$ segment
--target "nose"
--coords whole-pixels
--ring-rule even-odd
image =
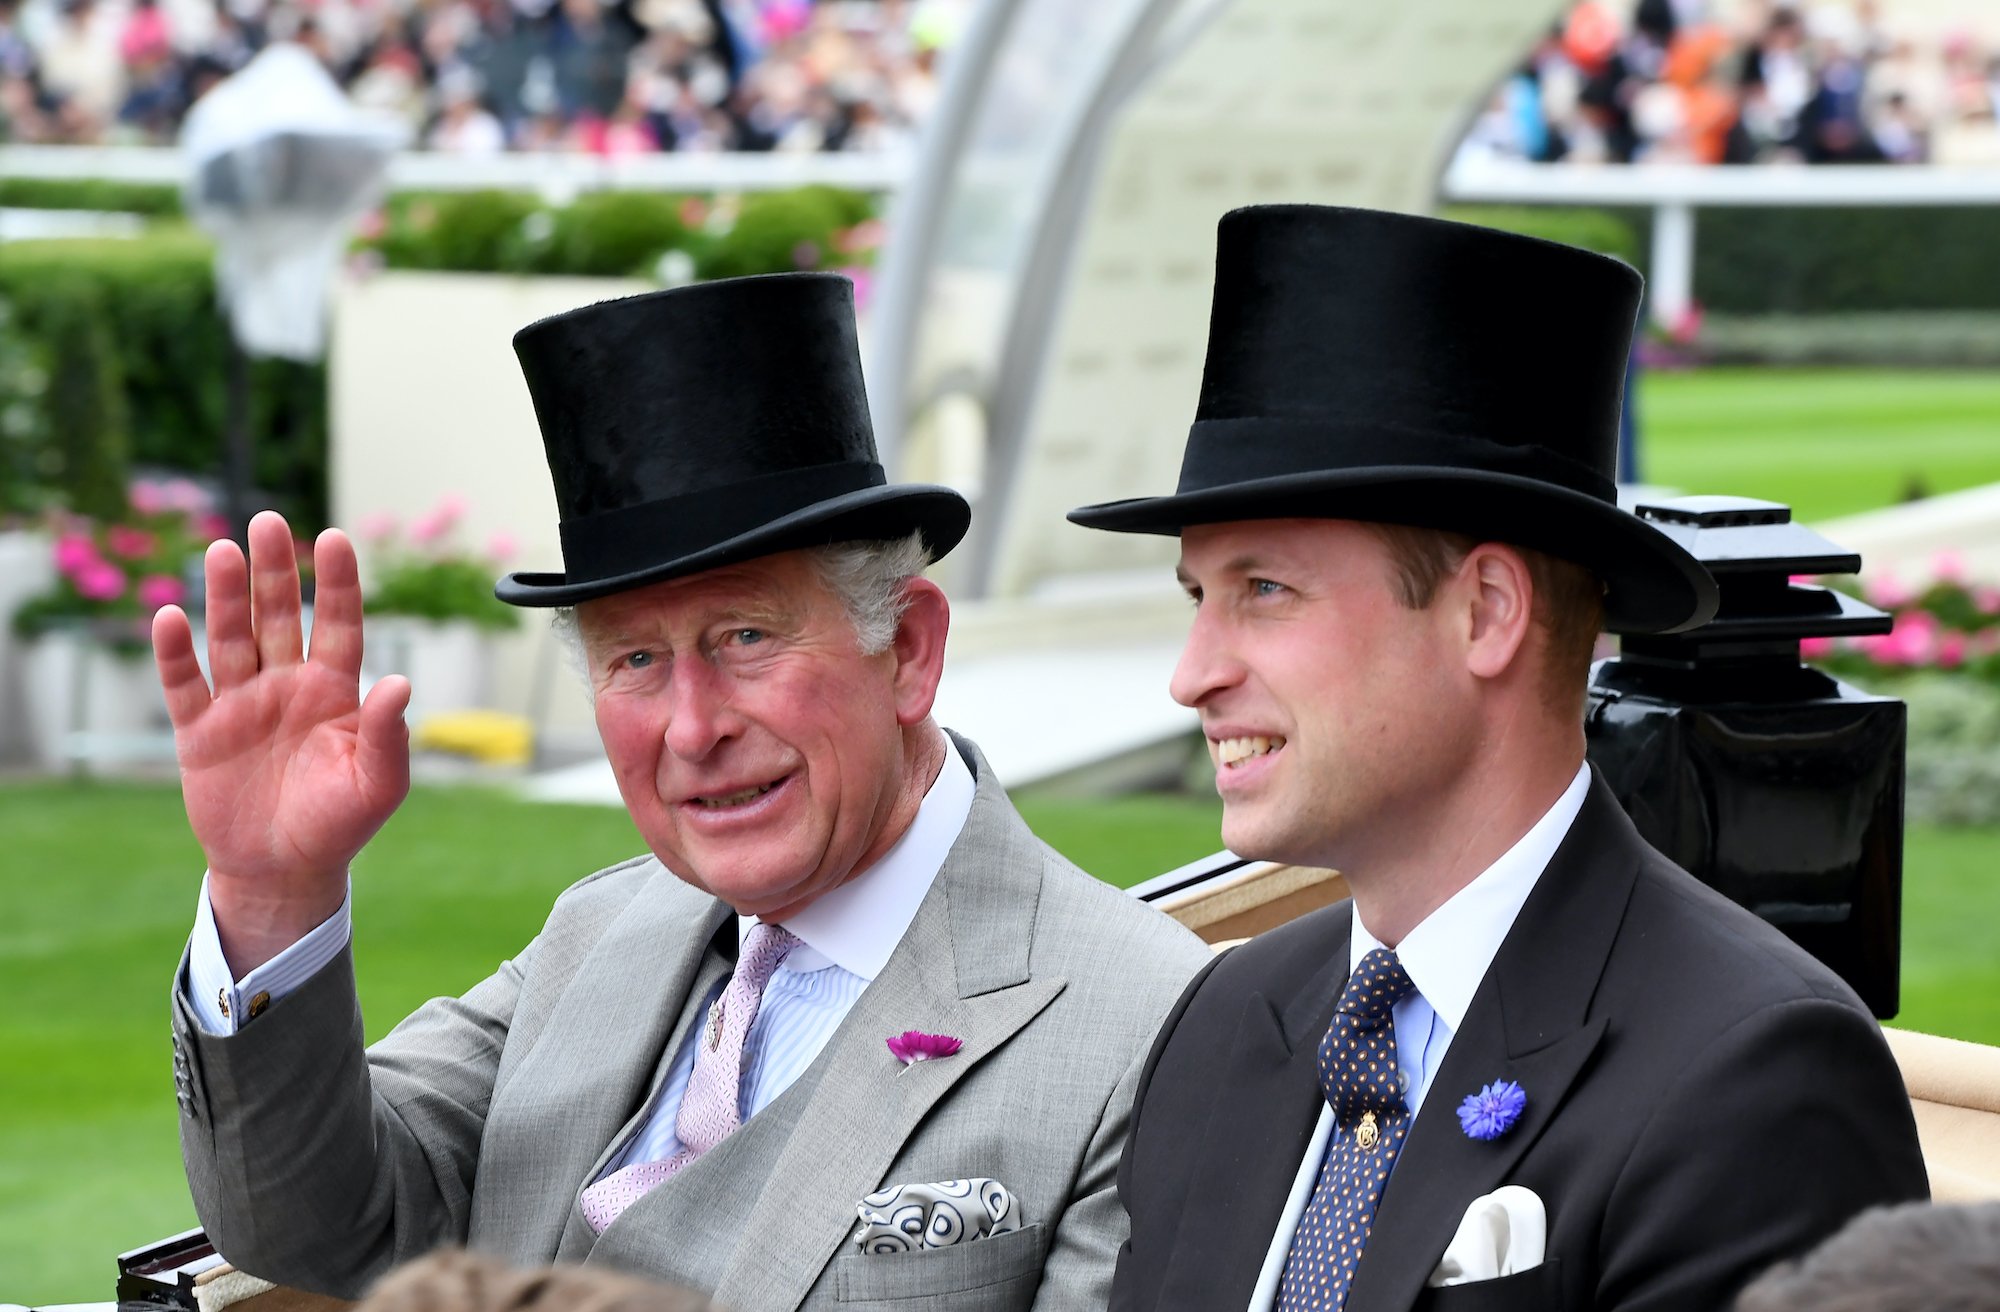
[[[729,708],[729,689],[726,678],[708,662],[697,659],[676,662],[668,690],[669,712],[664,744],[675,757],[689,761],[699,761],[735,734],[735,717]]]
[[[1198,609],[1170,682],[1169,691],[1176,702],[1192,708],[1199,708],[1220,692],[1239,684],[1244,677],[1244,668],[1235,655],[1224,624],[1210,613]]]

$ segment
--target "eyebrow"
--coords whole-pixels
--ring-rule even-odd
[[[1238,575],[1258,573],[1269,569],[1270,565],[1266,558],[1250,552],[1246,552],[1230,559],[1216,572],[1227,575]],[[1175,573],[1178,580],[1185,589],[1198,585],[1186,569],[1184,564],[1177,564]]]

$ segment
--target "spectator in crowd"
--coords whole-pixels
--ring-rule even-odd
[[[1965,161],[2000,158],[2000,134],[1993,125],[2000,56],[1989,48],[1995,32],[1954,31],[1921,39],[1893,30],[1893,8],[1862,0],[1720,5],[1708,0],[1643,0],[1622,6],[1609,0],[1579,0],[1495,94],[1460,149],[1473,156],[1622,163],[1912,163]]]
[[[1993,1312],[2000,1307],[2000,1203],[1942,1206],[1915,1203],[1866,1211],[1802,1260],[1781,1264],[1747,1287],[1736,1304],[1736,1312],[1884,1312],[1889,1309],[1921,1309],[1925,1312]]]
[[[935,96],[937,48],[958,25],[938,13],[966,9],[974,0],[494,0],[5,0],[0,10],[0,142],[169,144],[193,99],[274,39],[294,41],[313,51],[357,103],[409,122],[417,138],[444,150],[581,150],[617,155],[663,150],[879,150],[904,146]]]

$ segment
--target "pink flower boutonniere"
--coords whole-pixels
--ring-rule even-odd
[[[947,1058],[959,1052],[963,1046],[961,1040],[955,1037],[912,1030],[888,1038],[885,1042],[892,1055],[906,1070],[915,1063]]]

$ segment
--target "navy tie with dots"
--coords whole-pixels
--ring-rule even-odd
[[[1310,1201],[1293,1236],[1279,1291],[1279,1312],[1342,1309],[1386,1181],[1412,1118],[1402,1094],[1392,1008],[1415,987],[1393,952],[1378,947],[1367,953],[1348,981],[1317,1057],[1321,1088],[1334,1113],[1335,1125]]]

